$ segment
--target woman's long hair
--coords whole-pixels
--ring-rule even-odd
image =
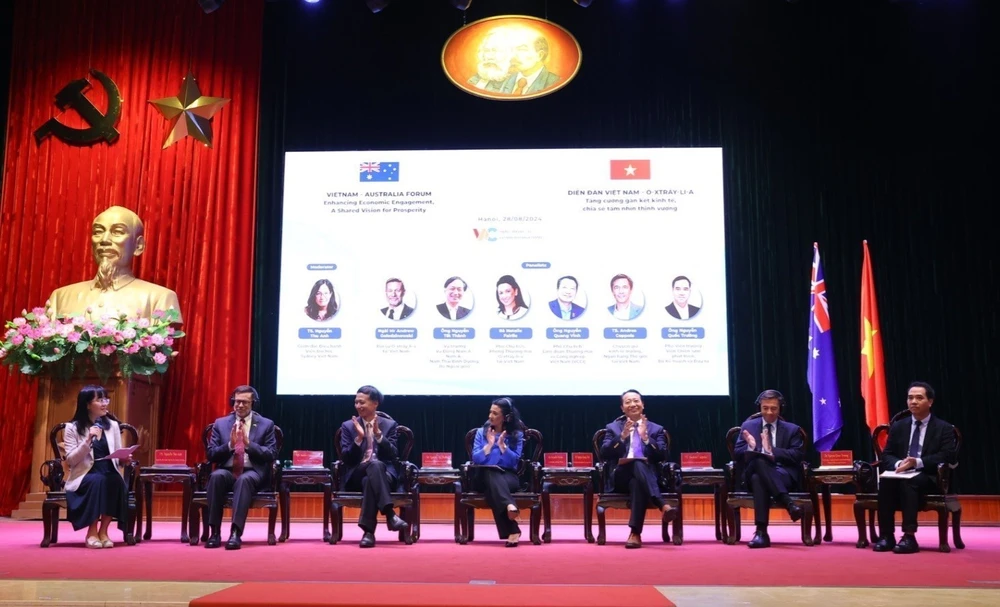
[[[522,421],[519,412],[514,405],[512,399],[508,397],[501,397],[492,401],[492,405],[499,407],[503,416],[502,431],[507,433],[507,436],[512,440],[521,433]],[[489,426],[489,419],[484,425],[484,429]]]
[[[514,289],[515,293],[512,314],[516,314],[519,310],[528,308],[522,296],[521,290],[515,279],[510,275],[504,275],[499,278],[496,285],[498,287],[502,284],[508,284]],[[498,304],[498,310],[500,314],[506,314],[505,306],[500,300],[499,292],[495,293]]]
[[[103,387],[96,385],[87,385],[82,388],[78,394],[77,405],[74,416],[71,423],[75,424],[78,434],[82,435],[86,435],[93,424],[98,422],[104,430],[110,429],[109,419],[118,422],[118,420],[109,412],[104,418],[100,418],[95,422],[91,422],[89,415],[89,404],[96,398],[107,398],[107,392]]]
[[[309,317],[315,320],[325,320],[335,315],[338,309],[334,288],[332,283],[327,279],[320,279],[312,286],[306,308],[306,312]],[[320,288],[325,285],[330,291],[330,300],[327,306],[327,315],[322,319],[319,318],[319,312],[320,308],[316,301],[316,296]]]

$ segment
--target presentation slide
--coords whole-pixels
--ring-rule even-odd
[[[722,152],[719,148],[634,148],[626,149],[569,149],[289,152],[285,160],[277,381],[278,394],[344,395],[370,383],[389,395],[617,395],[630,387],[650,395],[728,395],[728,369]]]

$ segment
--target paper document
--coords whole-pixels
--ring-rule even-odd
[[[105,457],[100,458],[95,461],[99,461],[107,459],[128,459],[134,451],[138,449],[139,445],[132,445],[134,446],[119,449],[109,455]]]
[[[891,471],[885,471],[880,474],[880,478],[888,478],[905,479],[912,478],[918,475],[920,471],[912,470],[908,470],[903,472]]]

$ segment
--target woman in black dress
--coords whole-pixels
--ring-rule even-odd
[[[88,526],[86,546],[90,548],[112,548],[114,544],[106,534],[111,520],[116,519],[122,532],[126,529],[127,493],[118,459],[103,459],[121,447],[121,433],[117,419],[108,412],[109,399],[101,386],[88,385],[79,391],[76,411],[73,420],[66,425],[64,432],[64,448],[70,471],[65,487],[67,506],[67,517],[76,531]]]

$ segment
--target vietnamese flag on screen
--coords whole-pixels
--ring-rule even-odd
[[[647,159],[643,160],[610,160],[610,179],[650,179],[651,175],[650,160]]]

